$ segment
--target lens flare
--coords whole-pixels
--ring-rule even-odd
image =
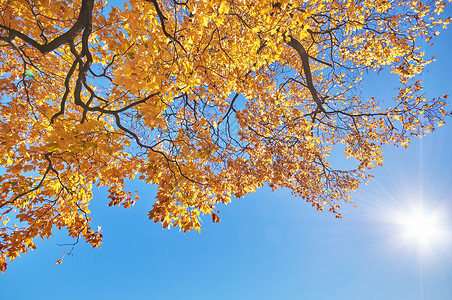
[[[430,246],[442,240],[445,234],[444,229],[441,223],[441,217],[438,213],[425,211],[421,208],[418,208],[398,215],[396,221],[400,227],[403,238],[408,241],[416,242],[420,247]]]

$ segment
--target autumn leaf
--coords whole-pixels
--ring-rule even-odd
[[[219,223],[220,221],[220,219],[217,214],[213,213],[211,213],[212,221],[214,223]]]

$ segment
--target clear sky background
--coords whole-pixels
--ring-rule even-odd
[[[325,299],[452,300],[452,118],[447,118],[448,124],[421,140],[415,140],[408,149],[386,147],[384,167],[374,170],[375,179],[368,185],[363,186],[353,198],[358,207],[342,206],[343,220],[335,219],[333,214],[317,212],[300,198],[294,198],[287,189],[273,192],[266,188],[222,207],[220,224],[212,224],[208,215],[204,220],[202,234],[195,232],[184,234],[176,229],[162,230],[160,225],[147,220],[147,213],[154,201],[155,187],[131,181],[128,188],[141,191],[142,199],[132,209],[108,208],[105,190],[96,191],[92,204],[93,225],[101,225],[104,236],[102,248],[92,249],[81,241],[74,250],[75,256],[65,257],[62,265],[54,264],[68,248],[56,244],[72,242],[65,231],[58,232],[49,240],[36,242],[38,249],[10,263],[5,274],[0,275],[0,299],[270,299]],[[421,77],[424,81],[426,94],[431,97],[452,93],[452,29],[441,33],[427,54],[435,54],[438,61],[429,66]],[[402,234],[402,229],[396,222],[399,215],[409,212],[419,205],[439,218],[438,222],[446,233],[443,239],[437,238],[424,247]],[[363,94],[385,98],[396,94],[391,77],[383,75],[370,75]],[[446,15],[452,15],[450,5]]]

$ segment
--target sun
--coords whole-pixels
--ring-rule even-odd
[[[443,239],[445,231],[441,223],[441,215],[433,211],[427,211],[424,209],[419,207],[408,211],[398,214],[396,221],[400,227],[401,233],[404,239],[412,242],[416,242],[420,247],[432,246]]]

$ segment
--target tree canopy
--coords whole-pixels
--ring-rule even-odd
[[[249,0],[131,0],[116,8],[106,1],[84,0],[0,0],[0,128],[0,213],[0,270],[5,271],[8,262],[34,246],[34,238],[50,238],[54,229],[66,229],[71,237],[84,239],[94,247],[100,246],[102,233],[90,225],[90,204],[93,186],[108,188],[109,205],[129,207],[140,197],[125,188],[126,181],[134,178],[159,187],[149,219],[184,231],[201,229],[200,218],[206,214],[219,223],[217,206],[250,193],[266,184],[274,189],[287,188],[319,210],[328,210],[340,218],[339,205],[350,200],[350,193],[370,178],[369,170],[382,163],[382,146],[389,144],[407,146],[413,136],[422,136],[444,123],[446,95],[430,100],[423,95],[422,82],[415,78],[432,59],[424,56],[423,48],[450,21],[439,17],[446,3],[442,1],[294,0],[257,1]],[[393,99],[363,98],[360,87],[367,72],[391,72],[399,78],[400,88]],[[336,169],[328,157],[334,151],[344,151],[346,157],[355,159],[356,167],[349,170]]]

